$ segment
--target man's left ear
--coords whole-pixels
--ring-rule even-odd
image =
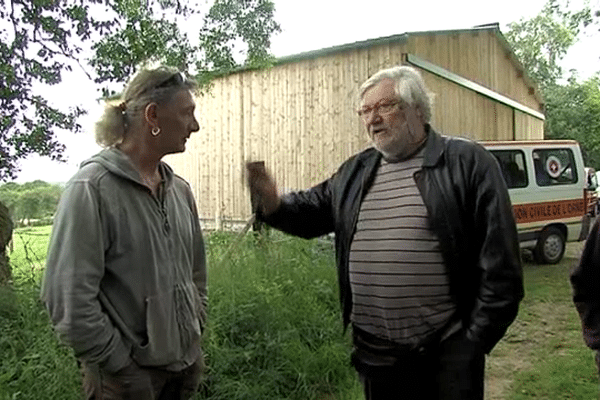
[[[157,124],[157,104],[155,103],[151,103],[147,104],[144,111],[144,115],[147,122],[152,126],[156,126]]]

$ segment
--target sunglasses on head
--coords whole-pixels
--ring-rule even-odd
[[[158,84],[154,87],[156,89],[163,88],[171,86],[178,86],[183,84],[186,80],[185,76],[181,72],[177,72]]]

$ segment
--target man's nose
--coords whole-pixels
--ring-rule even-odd
[[[381,118],[381,115],[379,114],[379,110],[378,108],[374,108],[366,114],[364,119],[365,123],[365,125],[369,125],[373,123],[379,122]]]
[[[200,130],[200,126],[196,118],[195,119],[194,117],[193,122],[191,129],[191,132],[198,132]]]

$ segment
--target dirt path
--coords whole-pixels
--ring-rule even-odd
[[[527,356],[529,349],[534,343],[527,337],[526,333],[527,329],[521,321],[516,320],[511,326],[504,338],[493,350],[487,360],[486,367],[485,390],[485,400],[506,400],[510,392],[510,387],[515,371],[528,369],[531,368],[531,363]]]
[[[574,309],[568,297],[564,302],[538,302],[528,305],[528,321],[518,317],[508,330],[504,337],[493,350],[487,360],[485,386],[485,400],[510,400],[512,380],[516,372],[528,370],[535,368],[532,354],[532,349],[544,346],[549,339],[561,330],[569,313],[573,313]],[[584,242],[568,243],[564,258],[561,264],[570,265],[578,261]],[[533,267],[532,260],[525,258],[524,268]]]

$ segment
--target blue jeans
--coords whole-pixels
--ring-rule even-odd
[[[353,357],[353,362],[358,371],[360,380],[363,385],[366,400],[419,400],[423,399],[442,400],[483,400],[484,390],[484,379],[485,355],[478,344],[468,339],[462,329],[440,343],[434,343],[418,350],[408,351],[404,354],[382,355],[381,362],[377,362],[377,356],[366,361],[370,364],[376,364],[372,367],[363,365]]]

